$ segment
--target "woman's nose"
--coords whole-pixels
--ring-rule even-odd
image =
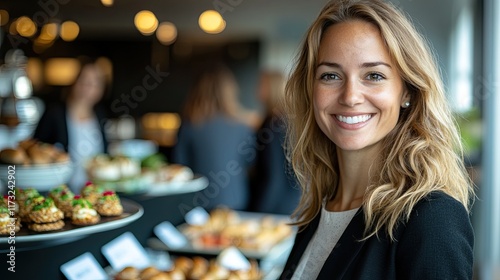
[[[349,79],[350,80],[347,80],[342,88],[342,91],[339,99],[339,103],[344,106],[353,107],[358,104],[362,103],[364,101],[364,97],[362,92],[362,88],[357,81]]]

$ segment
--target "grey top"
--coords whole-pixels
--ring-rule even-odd
[[[333,249],[359,208],[340,212],[329,212],[322,206],[320,222],[317,229],[311,241],[308,245],[291,280],[308,279],[316,279],[330,253]]]
[[[98,121],[95,118],[84,121],[78,121],[74,120],[67,114],[68,132],[68,151],[75,168],[74,172],[68,183],[69,186],[73,192],[78,193],[88,180],[85,165],[86,161],[98,154],[104,153],[103,144],[103,140]]]

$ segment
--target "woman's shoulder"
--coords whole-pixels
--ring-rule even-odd
[[[397,246],[396,256],[399,278],[404,279],[439,279],[462,279],[471,279],[473,263],[473,254],[474,234],[469,215],[464,205],[449,195],[442,192],[433,192],[417,203],[412,212],[408,221],[400,228],[400,232],[396,234]],[[417,269],[425,266],[425,270]]]
[[[431,192],[417,203],[414,210],[418,216],[418,212],[427,212],[434,213],[437,209],[440,212],[444,210],[447,212],[462,211],[467,213],[467,211],[463,204],[448,194],[442,191],[435,191]]]
[[[458,228],[467,229],[471,228],[471,224],[469,214],[465,206],[460,202],[448,194],[441,191],[435,191],[430,193],[416,204],[412,211],[408,220],[405,224],[405,232],[410,231],[419,232],[439,229],[444,232]]]

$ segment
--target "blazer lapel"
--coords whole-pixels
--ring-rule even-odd
[[[325,262],[321,271],[317,279],[342,279],[347,270],[358,254],[365,243],[365,241],[358,241],[363,238],[364,228],[365,230],[364,215],[361,207],[353,218]]]
[[[293,275],[304,252],[313,236],[319,224],[321,214],[321,210],[316,217],[307,225],[307,227],[298,233],[295,240],[294,245],[290,253],[284,269],[281,275],[280,279],[291,279]]]

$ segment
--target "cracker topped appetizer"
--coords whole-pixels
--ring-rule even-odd
[[[31,222],[31,217],[30,219],[29,215],[33,207],[43,202],[45,198],[42,195],[38,194],[28,198],[18,205],[20,205],[19,215],[22,222]]]
[[[63,192],[71,191],[67,185],[63,184],[50,190],[49,195],[50,198],[54,199],[55,202]]]
[[[29,188],[25,189],[17,188],[16,191],[16,198],[21,206],[22,208],[22,206],[27,199],[30,198],[37,196],[41,195],[40,194],[37,190],[33,188]]]
[[[75,195],[72,203],[73,209],[71,220],[73,224],[85,226],[86,225],[92,225],[97,223],[100,221],[100,217],[96,210],[95,210],[90,202],[86,199],[78,195]]]
[[[64,215],[62,211],[55,206],[54,200],[48,197],[39,203],[33,206],[29,215],[32,222],[39,223],[48,223],[57,221],[63,219]]]
[[[81,192],[82,197],[86,199],[93,205],[95,205],[97,201],[102,194],[104,190],[103,188],[89,181],[85,185],[82,189]]]
[[[19,219],[15,219],[15,221],[12,225],[11,220],[12,218],[10,210],[9,210],[7,205],[2,202],[1,204],[0,202],[0,235],[6,235],[13,231],[17,233],[20,229],[20,223]]]
[[[62,211],[63,211],[65,218],[71,218],[73,210],[72,201],[73,203],[74,193],[70,190],[66,190],[68,191],[62,191],[57,199],[55,199],[55,203],[58,208]]]
[[[47,197],[33,205],[29,214],[29,218],[33,223],[29,224],[28,228],[34,231],[41,232],[57,230],[61,229],[64,225],[64,220],[63,222],[64,215],[62,211],[56,207],[54,201],[49,197]]]
[[[123,212],[123,208],[121,204],[120,200],[116,193],[113,191],[106,191],[104,192],[103,192],[101,197],[97,200],[95,207],[99,214],[103,216],[118,216],[122,214]]]

